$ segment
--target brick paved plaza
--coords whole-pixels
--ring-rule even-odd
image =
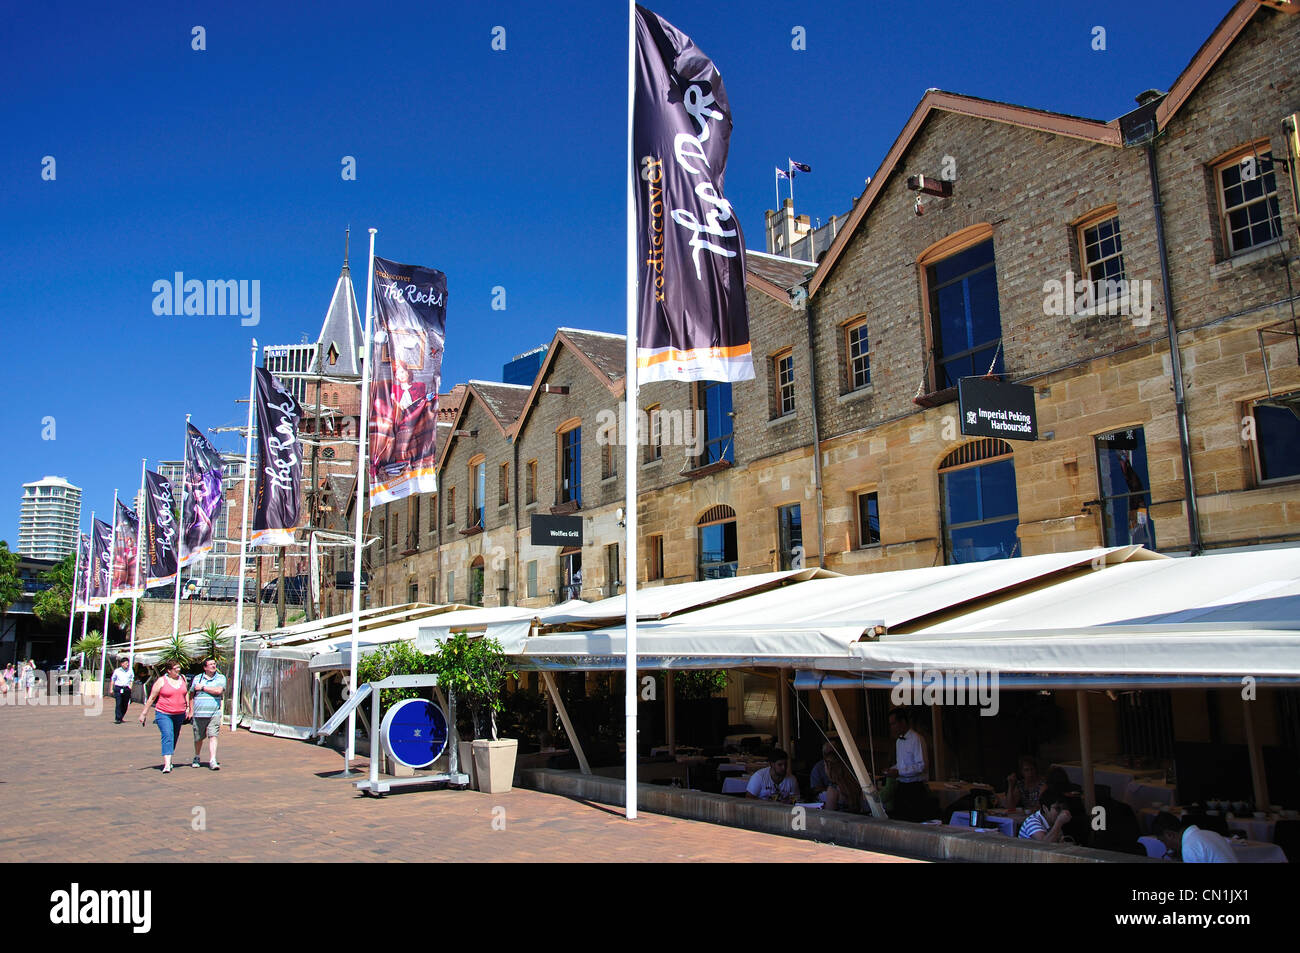
[[[139,727],[139,705],[132,705],[126,724],[113,725],[111,701],[103,714],[88,718],[82,708],[0,706],[0,852],[8,862],[197,861],[731,861],[889,862],[903,858],[647,814],[629,824],[617,809],[519,789],[502,796],[418,788],[376,799],[360,796],[349,782],[322,777],[343,767],[338,753],[311,744],[250,733],[222,731],[219,752],[222,771],[191,769],[192,735],[186,725],[173,773],[162,775],[158,730],[152,723]],[[492,829],[493,808],[505,808],[505,831]],[[202,814],[207,830],[194,830],[193,823]],[[107,853],[107,843],[122,845],[120,852]]]

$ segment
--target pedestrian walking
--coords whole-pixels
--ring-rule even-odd
[[[36,666],[33,659],[29,659],[25,664],[22,671],[22,681],[25,693],[25,700],[30,701],[35,697],[35,680]]]
[[[12,663],[8,663],[0,675],[0,695],[8,695],[14,676],[14,667]]]
[[[140,725],[144,725],[150,708],[155,707],[155,722],[161,735],[161,751],[164,762],[162,773],[171,773],[176,738],[184,721],[192,715],[186,680],[180,675],[180,662],[172,662],[167,667],[164,675],[155,682],[140,718]]]
[[[190,691],[195,752],[191,767],[201,768],[202,743],[206,737],[209,741],[209,766],[211,770],[220,770],[217,758],[218,738],[221,722],[222,698],[226,685],[225,676],[218,673],[216,659],[205,659],[203,672],[194,678]]]
[[[120,660],[119,666],[113,670],[111,681],[112,690],[115,698],[115,724],[122,724],[131,699],[131,691],[134,678],[128,657],[124,656]]]

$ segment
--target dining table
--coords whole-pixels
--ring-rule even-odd
[[[991,798],[996,793],[992,787],[965,781],[934,781],[928,782],[928,787],[932,795],[938,799],[941,809],[946,810],[952,803],[973,792],[983,794]]]
[[[986,812],[981,829],[995,828],[1001,833],[1009,837],[1016,837],[1027,815],[1025,811],[1010,811],[997,810]],[[971,827],[971,811],[957,811],[952,814],[949,824],[956,827]]]

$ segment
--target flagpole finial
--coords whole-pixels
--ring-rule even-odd
[[[370,235],[375,235],[377,232],[377,228],[372,227],[368,229],[368,231]]]

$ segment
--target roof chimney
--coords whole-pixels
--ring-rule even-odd
[[[1139,106],[1144,106],[1150,103],[1158,100],[1164,97],[1166,93],[1157,89],[1149,89],[1142,92],[1135,98]]]

